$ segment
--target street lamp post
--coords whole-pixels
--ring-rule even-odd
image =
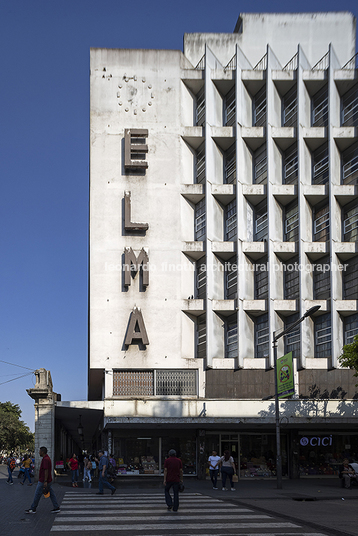
[[[284,330],[277,334],[273,332],[274,365],[275,383],[275,418],[276,440],[276,467],[277,485],[277,489],[282,489],[282,459],[281,454],[280,431],[280,425],[279,404],[278,391],[277,368],[277,341],[286,334],[290,332],[306,318],[309,317],[319,310],[320,304],[311,308],[299,319],[293,323]]]

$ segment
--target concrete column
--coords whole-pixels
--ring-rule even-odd
[[[35,402],[34,406],[35,408],[35,477],[37,478],[39,469],[41,462],[41,458],[39,454],[39,450],[41,446],[45,446],[52,461],[52,470],[54,469],[55,437],[55,408],[58,395],[53,392],[53,386],[50,372],[43,368],[35,370],[36,382],[35,387],[27,390],[28,394]]]

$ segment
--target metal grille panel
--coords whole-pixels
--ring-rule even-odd
[[[156,373],[156,395],[197,395],[196,382],[196,371],[194,370],[179,371],[165,370],[158,370]]]
[[[153,371],[113,371],[113,396],[154,396],[154,386]]]

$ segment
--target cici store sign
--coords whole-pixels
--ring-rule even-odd
[[[311,447],[321,446],[325,447],[327,446],[331,446],[333,437],[334,436],[330,435],[328,436],[305,436],[301,437],[300,441],[300,445],[304,447],[307,446],[313,446]]]

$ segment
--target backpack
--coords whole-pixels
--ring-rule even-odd
[[[12,471],[14,470],[16,466],[16,462],[15,462],[14,458],[11,458],[10,462],[9,463],[10,470]]]
[[[96,469],[97,465],[95,461],[92,461],[92,469]]]

